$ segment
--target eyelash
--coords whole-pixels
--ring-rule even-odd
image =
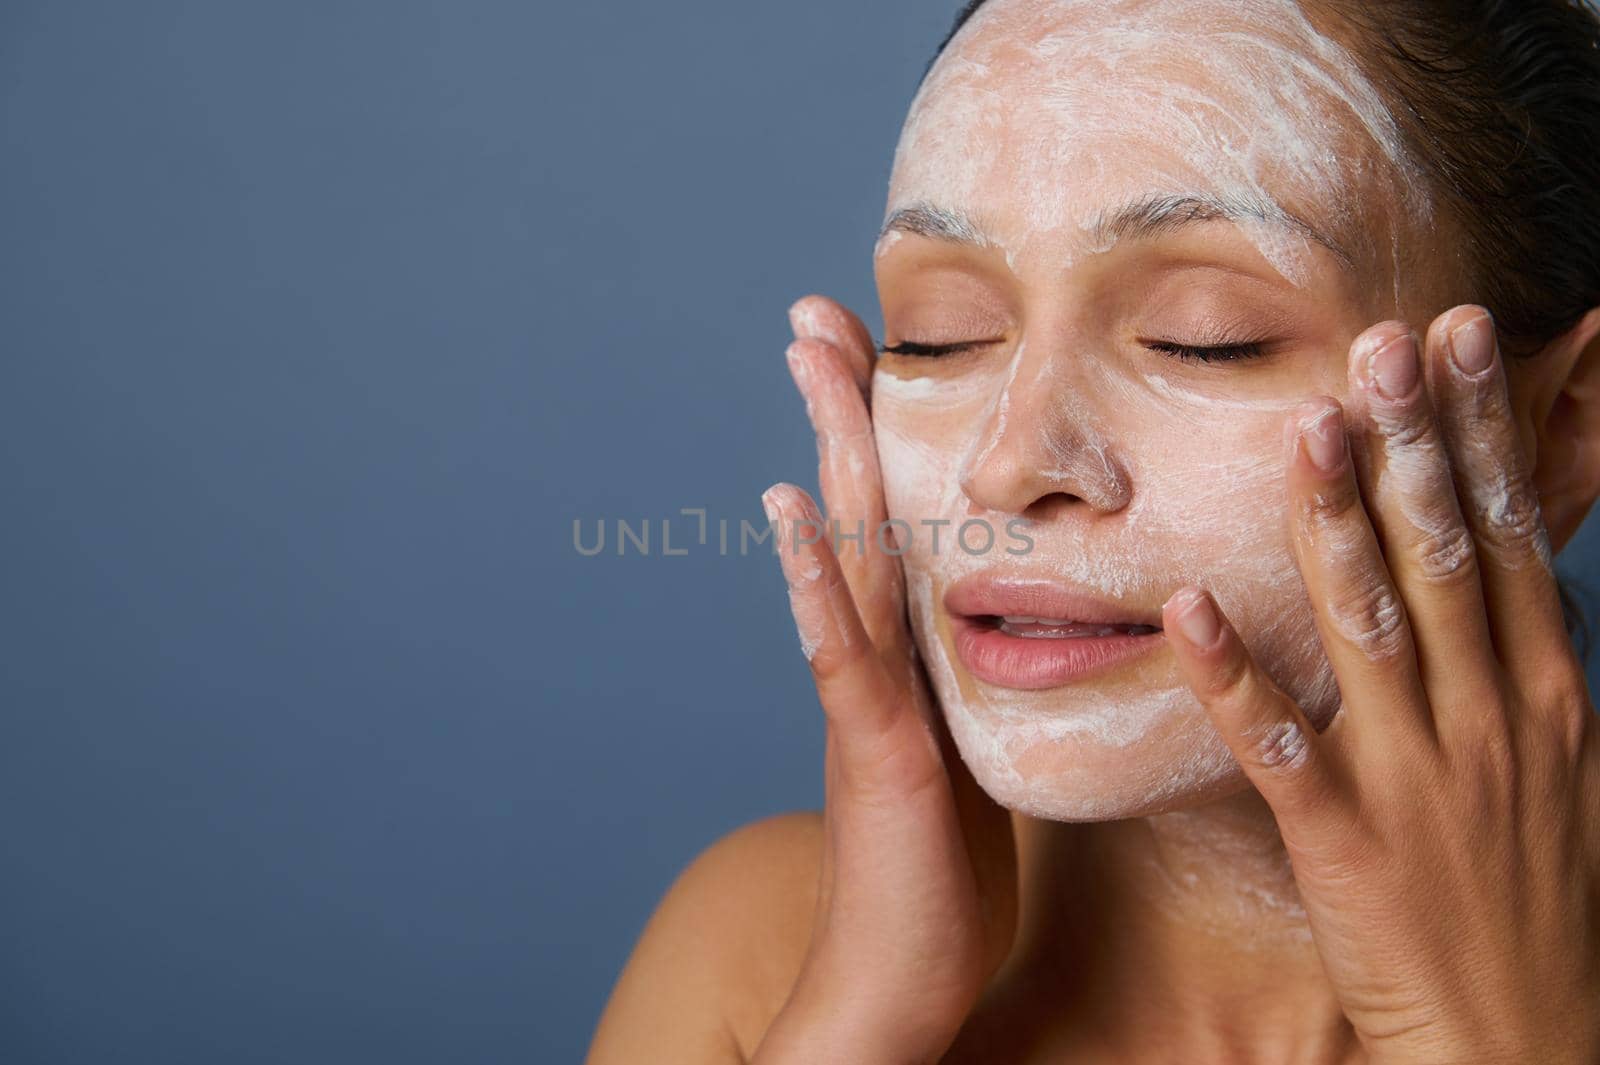
[[[880,353],[925,357],[938,357],[967,350],[980,345],[973,343],[942,345],[928,345],[910,341],[904,341],[896,345],[880,345],[878,349]]]
[[[1184,361],[1213,362],[1229,362],[1258,358],[1264,354],[1263,344],[1252,342],[1206,347],[1184,345],[1173,342],[1153,341],[1146,345],[1152,349]]]
[[[1255,342],[1204,347],[1161,341],[1154,341],[1147,344],[1149,348],[1180,360],[1210,363],[1238,361],[1260,357],[1264,354],[1263,345]],[[909,341],[894,345],[881,345],[878,350],[882,353],[923,357],[940,357],[965,351],[982,345],[978,343],[968,343],[944,345],[930,345]]]

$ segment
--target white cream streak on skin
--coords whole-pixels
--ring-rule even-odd
[[[790,601],[803,653],[808,662],[814,659],[830,632],[842,652],[850,648],[850,618],[846,615],[851,608],[848,599],[835,594],[836,588],[824,580],[824,568],[814,557],[807,556],[803,562],[798,558],[791,560],[793,573],[789,585]]]
[[[994,430],[977,435],[962,462],[962,476],[975,465],[984,463],[1006,430],[1011,397],[1015,387],[1017,375],[1022,365],[1027,346],[1025,338],[1017,344],[1007,369],[1006,377],[1000,388],[994,393],[994,401],[985,420],[993,419]]]
[[[1163,374],[1147,373],[1144,377],[1151,390],[1163,397],[1183,404],[1192,409],[1191,413],[1203,417],[1214,417],[1217,413],[1225,411],[1255,411],[1287,413],[1295,407],[1298,401],[1287,401],[1279,399],[1245,399],[1234,397],[1218,397],[1208,396],[1172,383]]]
[[[800,557],[797,545],[802,526],[796,520],[786,518],[774,497],[766,495],[762,501],[769,524],[775,531],[774,542],[786,580],[791,608],[803,654],[809,663],[821,647],[826,629],[826,621],[831,608],[821,581],[824,569],[813,556]],[[804,520],[809,528],[818,515],[808,514]]]
[[[851,439],[843,439],[824,422],[819,423],[815,417],[813,402],[810,397],[814,388],[812,371],[807,361],[791,353],[788,361],[798,380],[803,386],[804,405],[808,419],[816,427],[816,442],[819,466],[828,470],[833,480],[841,484],[858,485],[866,475],[866,467],[861,457],[861,452]],[[815,333],[816,315],[809,304],[801,304],[794,313],[801,326]]]
[[[1518,486],[1512,483],[1504,455],[1498,452],[1499,438],[1496,434],[1470,434],[1465,444],[1468,455],[1465,466],[1472,473],[1467,478],[1467,502],[1487,526],[1509,542],[1527,539],[1533,548],[1533,564],[1540,566],[1547,572],[1553,572],[1553,551],[1536,496],[1529,485]]]
[[[1149,833],[1148,865],[1157,876],[1132,888],[1147,893],[1155,904],[1163,904],[1162,893],[1177,899],[1194,893],[1205,883],[1224,879],[1228,891],[1210,891],[1207,896],[1225,903],[1231,899],[1230,912],[1214,914],[1204,925],[1227,938],[1230,947],[1247,950],[1275,945],[1276,939],[1285,934],[1304,942],[1312,939],[1288,856],[1276,838],[1262,833],[1258,825],[1247,821],[1236,823],[1229,811],[1212,808],[1204,811],[1175,810],[1140,821]],[[1191,919],[1205,917],[1188,910]]]
[[[1375,492],[1380,504],[1395,506],[1422,538],[1418,558],[1419,567],[1425,575],[1438,578],[1454,573],[1470,560],[1474,551],[1473,543],[1459,510],[1454,504],[1455,490],[1449,474],[1447,459],[1437,438],[1402,443],[1389,436],[1383,442],[1384,466],[1377,477]]]
[[[794,617],[803,654],[808,662],[814,659],[822,641],[822,613],[816,609],[815,598],[791,587],[790,592],[791,609]]]
[[[904,234],[897,230],[889,230],[881,235],[874,248],[874,259],[884,255],[903,239]]]
[[[1061,411],[1064,420],[1079,428],[1079,432],[1069,434],[1058,432],[1044,435],[1043,442],[1050,461],[1037,467],[1041,481],[1051,484],[1082,486],[1088,493],[1084,498],[1104,509],[1118,509],[1127,503],[1132,491],[1126,474],[1111,457],[1107,440],[1092,431],[1094,419],[1076,416],[1070,408]],[[1048,390],[1052,378],[1059,376],[1061,362],[1051,359],[1042,363],[1030,385],[1030,390]],[[1097,464],[1099,468],[1095,477],[1078,477],[1077,468],[1083,463]],[[1062,391],[1076,403],[1083,402],[1072,388]]]
[[[986,234],[1014,269],[1023,256],[1046,253],[1055,271],[1111,246],[1087,239],[1095,211],[1120,203],[1129,193],[1210,194],[1228,201],[1260,205],[1273,215],[1291,211],[1270,189],[1292,189],[1297,202],[1330,213],[1333,227],[1346,230],[1374,205],[1356,195],[1372,143],[1393,168],[1388,186],[1401,211],[1424,222],[1433,211],[1426,184],[1405,151],[1398,126],[1374,87],[1342,46],[1318,32],[1293,0],[991,0],[954,38],[919,90],[908,115],[895,156],[886,216],[912,205],[931,205],[985,217],[985,203],[1019,204],[1021,209],[987,223]],[[1298,287],[1306,282],[1312,242],[1296,230],[1261,220],[1241,227],[1270,266]],[[1132,150],[1138,153],[1138,168],[1118,166]],[[1395,235],[1388,256],[1400,264]]]
[[[819,586],[822,570],[816,560],[793,558],[789,568],[792,574],[789,585],[790,603],[803,653],[808,662],[814,658],[824,638],[828,608],[824,595],[824,589]],[[794,550],[792,538],[795,532],[786,529],[786,538],[782,550],[789,551]]]
[[[935,410],[968,405],[984,399],[989,393],[983,382],[967,377],[945,380],[928,376],[903,378],[879,369],[874,376],[874,387],[876,394],[896,403],[914,403],[924,410]]]

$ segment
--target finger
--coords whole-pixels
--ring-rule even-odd
[[[817,439],[820,483],[829,522],[829,537],[870,638],[881,650],[905,651],[910,643],[904,619],[903,574],[895,554],[899,549],[887,520],[879,462],[867,407],[839,352],[829,343],[812,338],[792,342],[786,353],[791,373],[801,394]]]
[[[1405,323],[1388,322],[1367,331],[1352,344],[1349,371],[1360,428],[1352,432],[1353,453],[1368,510],[1389,571],[1409,620],[1422,684],[1435,715],[1483,698],[1497,678],[1472,536],[1461,513],[1442,436],[1424,380],[1418,337]]]
[[[869,395],[872,372],[876,357],[876,348],[870,332],[855,314],[837,302],[825,296],[814,294],[800,298],[788,311],[791,325],[797,339],[810,337],[828,341],[842,354],[859,391],[865,396]]]
[[[1298,706],[1259,668],[1208,592],[1188,586],[1175,593],[1163,607],[1163,628],[1188,684],[1253,785],[1272,808],[1286,840],[1303,848],[1330,836],[1344,812],[1334,749],[1320,737]]]
[[[1546,650],[1556,641],[1568,645],[1552,563],[1551,550],[1527,456],[1519,439],[1508,396],[1503,363],[1492,318],[1485,309],[1475,306],[1453,310],[1434,324],[1439,356],[1429,368],[1462,507],[1476,544],[1489,627],[1502,664],[1510,672],[1546,661]]]
[[[1350,730],[1375,738],[1380,748],[1398,750],[1398,741],[1432,735],[1432,723],[1422,686],[1406,609],[1394,586],[1362,503],[1353,468],[1340,405],[1332,398],[1322,397],[1301,404],[1285,423],[1289,460],[1288,480],[1294,548],[1300,572],[1314,607],[1321,641],[1338,680]]]
[[[836,765],[841,785],[853,790],[864,787],[902,794],[934,783],[944,777],[937,741],[909,700],[906,689],[891,675],[868,638],[836,558],[826,542],[824,519],[809,496],[797,486],[779,483],[762,495],[763,507],[775,530],[774,541],[788,586],[791,609],[829,727],[837,740]]]

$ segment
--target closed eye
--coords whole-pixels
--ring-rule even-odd
[[[925,357],[937,357],[956,353],[983,346],[993,342],[979,341],[937,345],[932,345],[909,341],[904,341],[895,345],[880,345],[878,349],[880,353]]]
[[[1165,341],[1150,341],[1146,346],[1152,350],[1183,361],[1212,362],[1225,362],[1256,358],[1265,354],[1264,345],[1254,342],[1228,345],[1198,346]],[[910,341],[903,341],[894,345],[879,345],[879,353],[924,357],[940,357],[984,346],[991,341],[979,341],[934,345]]]
[[[1153,350],[1183,361],[1214,362],[1236,361],[1260,357],[1265,354],[1264,347],[1261,343],[1245,343],[1216,346],[1196,346],[1164,341],[1150,341],[1146,346]]]

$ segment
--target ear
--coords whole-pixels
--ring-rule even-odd
[[[1539,378],[1531,410],[1536,460],[1534,479],[1553,549],[1559,551],[1577,531],[1600,493],[1600,306],[1589,311],[1573,328],[1549,344],[1534,360]]]

